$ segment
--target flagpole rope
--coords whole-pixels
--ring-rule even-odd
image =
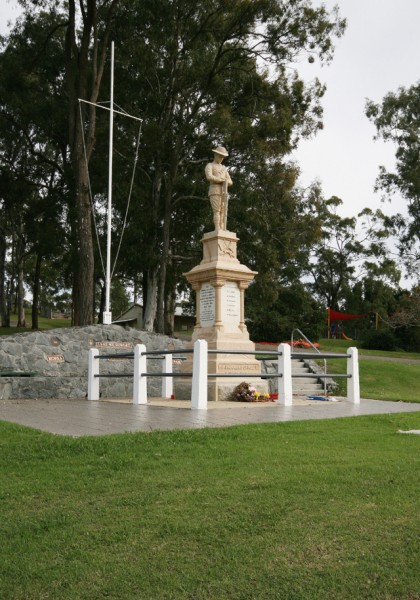
[[[142,130],[142,122],[140,122],[139,129],[136,146],[136,150],[135,154],[130,186],[129,194],[125,214],[121,234],[111,274],[111,278],[113,277],[115,270],[120,251],[124,233],[126,229],[128,214],[131,201],[132,194],[135,175],[137,166],[139,149],[140,142]]]

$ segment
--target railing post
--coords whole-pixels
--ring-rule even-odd
[[[96,348],[92,348],[89,350],[88,367],[88,400],[99,400],[100,395],[99,392],[99,386],[100,382],[99,375],[99,359],[95,358],[99,355],[99,350]]]
[[[170,376],[162,376],[162,398],[171,398],[173,394],[173,378]],[[172,373],[173,371],[172,367],[173,363],[173,354],[165,354],[163,361],[162,372],[167,373]]]
[[[134,365],[133,388],[133,404],[147,404],[147,377],[144,375],[147,371],[147,358],[145,354],[146,350],[146,346],[142,344],[137,344],[134,348]]]
[[[359,373],[358,350],[355,346],[347,349],[349,356],[347,360],[347,374],[351,376],[347,381],[347,399],[355,404],[360,404],[360,386]]]
[[[278,347],[279,356],[278,357],[278,375],[283,375],[277,378],[278,384],[278,397],[280,402],[285,406],[291,406],[293,402],[292,387],[292,379],[291,356],[291,348],[289,344],[282,343]]]
[[[194,343],[193,364],[192,386],[191,397],[191,409],[207,409],[208,383],[208,345],[206,340],[198,340]]]

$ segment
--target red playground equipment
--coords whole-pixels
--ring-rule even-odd
[[[347,340],[353,339],[349,337],[344,333],[340,324],[337,324],[337,321],[344,321],[354,319],[360,319],[364,317],[369,316],[369,313],[360,314],[353,314],[336,311],[328,307],[327,311],[328,313],[328,339],[333,338],[339,338]],[[370,313],[375,315],[375,328],[378,329],[378,313]]]

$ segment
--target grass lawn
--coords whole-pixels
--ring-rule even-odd
[[[368,356],[381,356],[397,358],[411,358],[420,360],[420,352],[414,353],[416,352],[394,351],[386,351],[374,350],[359,348],[359,342],[356,340],[341,340],[329,339],[324,338],[320,340],[320,351],[329,352],[339,352],[337,353],[345,352],[350,347],[358,347],[360,357],[361,355]]]
[[[420,359],[420,354],[399,352],[370,351],[361,349],[359,353],[360,389],[361,397],[382,400],[413,402],[420,402],[420,393],[418,384],[420,373],[420,365],[401,362],[392,362],[392,358],[403,358]],[[341,340],[321,340],[321,351],[344,352],[351,346],[352,342]],[[327,368],[329,373],[346,373],[346,359],[327,359]],[[336,395],[346,395],[347,382],[343,379],[335,381],[340,385]],[[364,361],[362,356],[376,356],[389,358],[390,361],[369,359]],[[317,362],[323,367],[323,361]]]
[[[409,402],[420,402],[419,378],[420,374],[420,366],[416,364],[409,364],[384,361],[367,360],[367,361],[359,360],[360,386],[360,392],[361,398],[367,398],[381,400]],[[346,361],[342,359],[327,359],[327,371],[330,373],[346,373]],[[346,396],[347,392],[347,381],[344,379],[335,379],[339,386],[336,395]]]
[[[39,330],[47,330],[62,327],[71,327],[71,319],[51,319],[43,317],[39,317],[38,322]],[[30,316],[27,316],[26,321],[26,327],[23,328],[14,326],[10,327],[0,327],[0,336],[5,335],[13,335],[17,333],[22,333],[34,331],[30,328],[32,323]],[[16,316],[12,316],[12,322],[15,321],[16,323]]]
[[[55,436],[10,424],[0,423],[1,504],[0,591],[1,600],[40,599],[241,600],[249,599],[314,600],[345,599],[412,600],[420,598],[420,524],[419,501],[420,436],[399,434],[398,429],[420,429],[420,414],[401,414],[356,418],[143,434],[129,434],[75,439]]]

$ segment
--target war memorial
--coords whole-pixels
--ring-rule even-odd
[[[239,262],[237,255],[238,238],[236,234],[227,230],[228,190],[233,181],[222,161],[228,154],[224,147],[219,146],[213,149],[214,160],[206,166],[205,172],[209,185],[208,193],[213,213],[214,230],[205,234],[202,239],[203,257],[200,263],[184,275],[196,293],[196,324],[192,335],[191,347],[197,339],[207,340],[209,352],[208,372],[220,375],[209,379],[208,399],[212,401],[225,400],[239,382],[237,378],[224,376],[228,374],[244,374],[244,379],[258,388],[261,393],[267,392],[268,386],[267,382],[261,379],[261,365],[253,354],[245,354],[255,352],[255,344],[250,340],[245,321],[244,298],[246,289],[258,274]],[[177,397],[187,398],[190,394],[190,384],[186,381],[179,381],[176,386]],[[192,371],[192,357],[183,364],[182,370],[187,373]],[[235,350],[239,354],[224,354],[223,350]]]

